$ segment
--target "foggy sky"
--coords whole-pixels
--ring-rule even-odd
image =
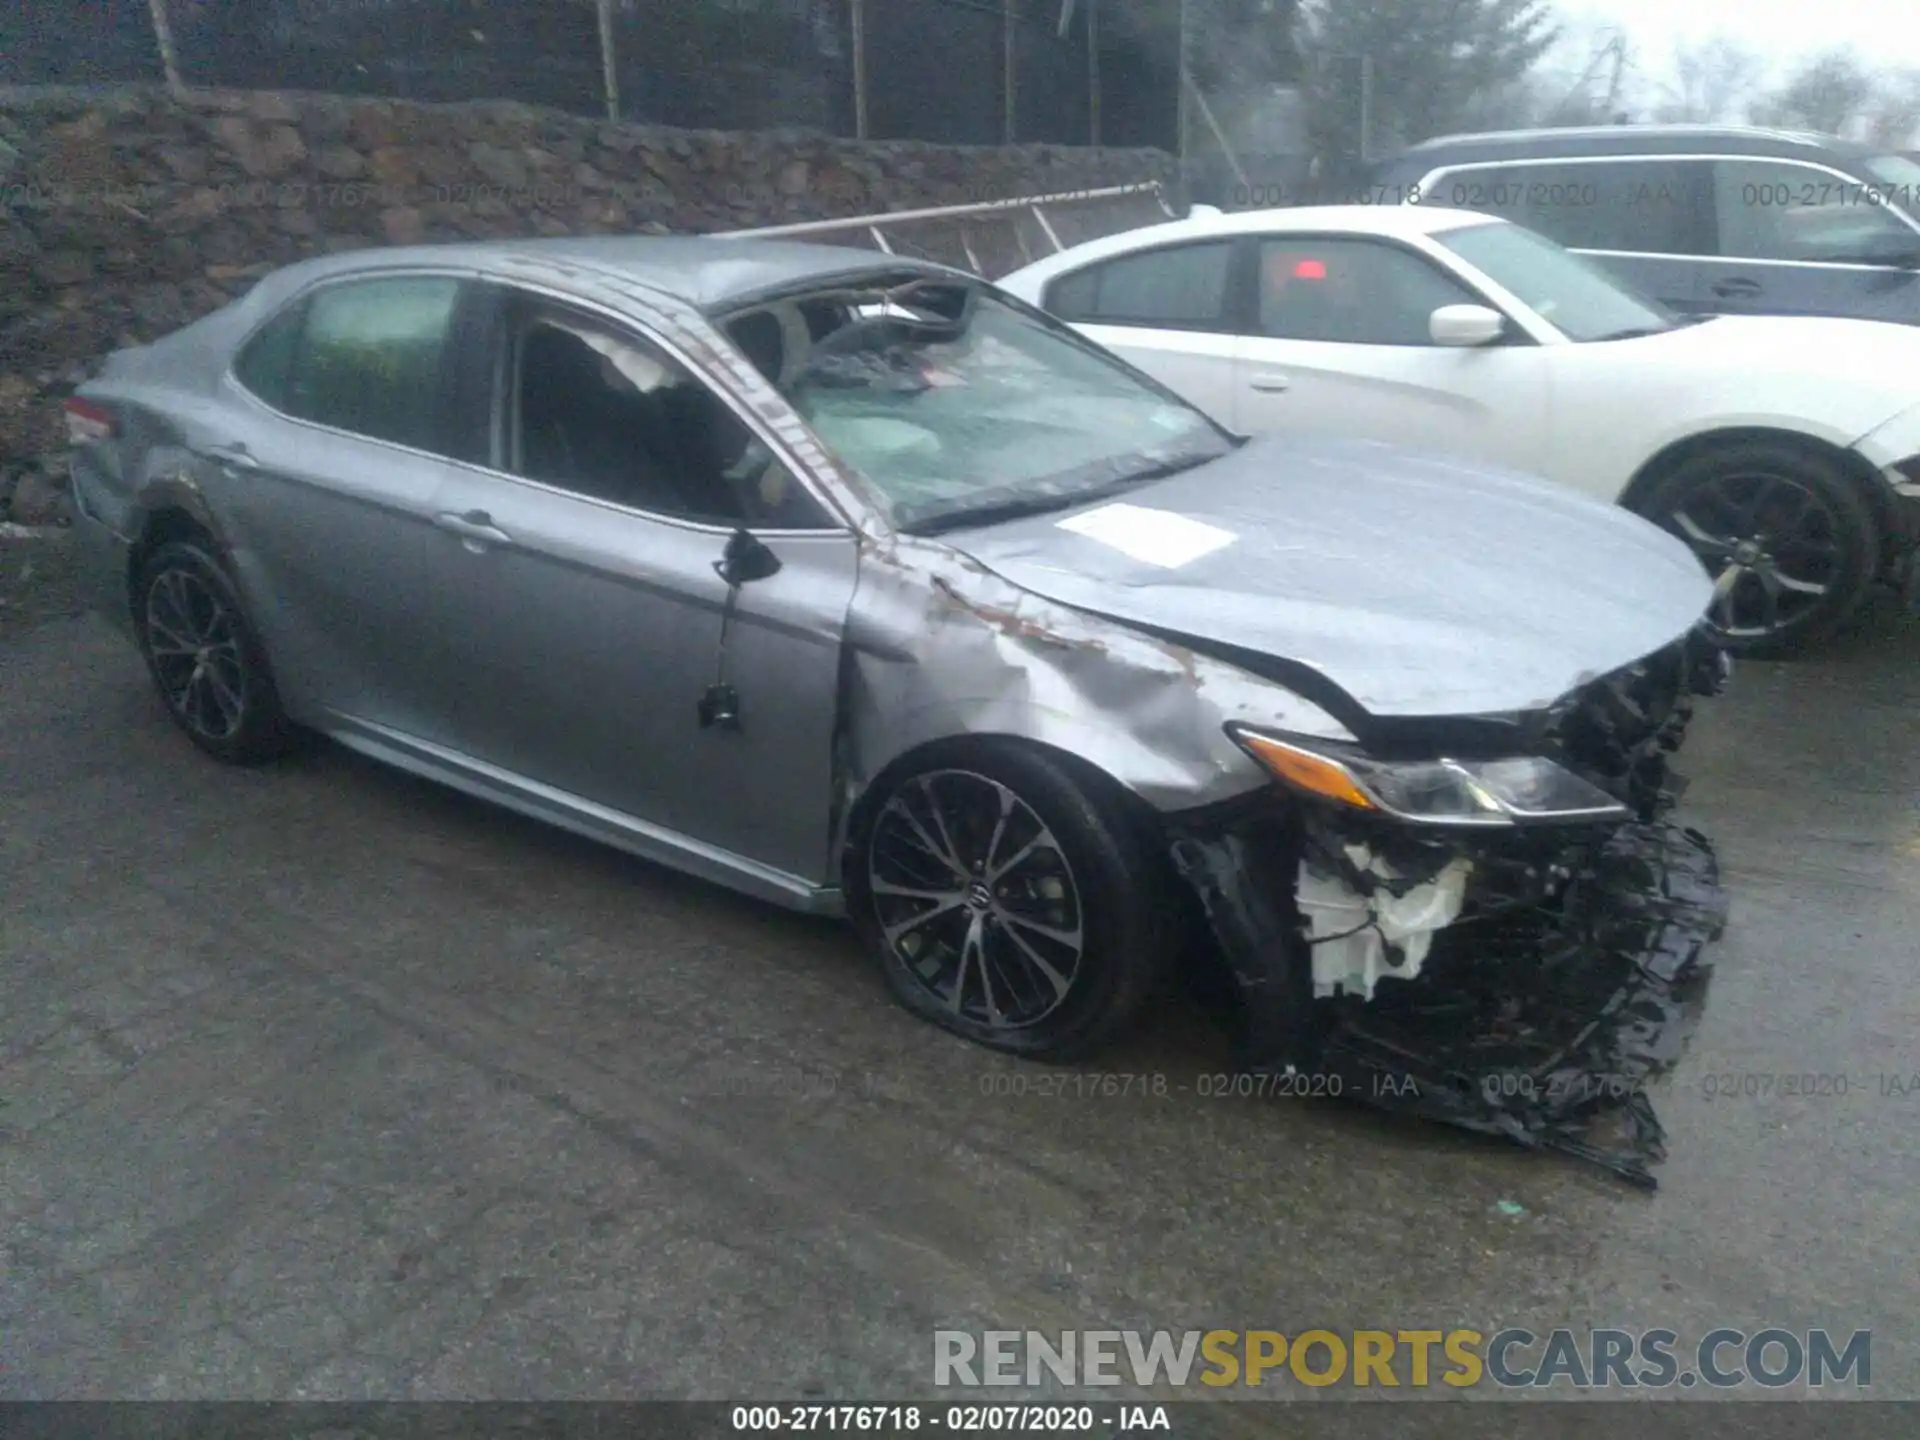
[[[1817,7],[1793,0],[1562,0],[1556,7],[1578,43],[1601,25],[1617,25],[1627,32],[1640,74],[1650,78],[1666,77],[1675,44],[1724,32],[1773,63],[1777,72],[1790,68],[1796,60],[1830,47],[1852,44],[1869,65],[1890,68],[1920,67],[1920,0],[1825,0]]]

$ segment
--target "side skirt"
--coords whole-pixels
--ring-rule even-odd
[[[662,865],[791,910],[823,916],[844,916],[844,899],[838,887],[825,887],[674,831],[390,729],[336,714],[315,727],[342,745],[372,759]]]

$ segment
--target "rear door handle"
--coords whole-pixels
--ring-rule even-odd
[[[223,465],[243,469],[259,469],[259,463],[244,443],[235,442],[230,444],[213,445],[206,448],[205,454]]]
[[[469,548],[479,549],[487,545],[505,545],[511,543],[511,536],[494,524],[491,515],[481,509],[465,512],[441,512],[435,515],[434,524],[439,528],[459,536],[469,543]]]
[[[1290,380],[1286,375],[1275,372],[1257,372],[1249,377],[1249,385],[1253,390],[1270,393],[1286,392],[1290,387]]]
[[[1759,282],[1745,278],[1733,278],[1714,283],[1711,288],[1713,294],[1721,298],[1751,298],[1762,294],[1762,287]]]

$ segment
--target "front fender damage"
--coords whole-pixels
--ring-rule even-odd
[[[1453,832],[1415,828],[1320,804],[1283,805],[1273,794],[1172,818],[1170,848],[1239,984],[1244,1066],[1326,1076],[1329,1089],[1366,1103],[1581,1157],[1649,1189],[1666,1140],[1648,1090],[1681,1056],[1702,1012],[1712,970],[1706,947],[1723,933],[1729,911],[1711,842],[1666,818],[1685,786],[1667,763],[1683,743],[1696,696],[1718,694],[1728,675],[1720,647],[1697,634],[1566,697],[1542,733],[1550,752],[1629,806],[1632,822]]]

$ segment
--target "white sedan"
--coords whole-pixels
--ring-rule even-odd
[[[1828,318],[1675,315],[1537,233],[1485,214],[1440,208],[1347,206],[1222,214],[1212,211],[1069,248],[999,281],[1001,287],[1063,319],[1241,432],[1319,432],[1384,440],[1523,470],[1630,507],[1685,538],[1719,580],[1712,615],[1735,650],[1771,654],[1822,638],[1850,618],[1879,579],[1914,594],[1920,544],[1920,327]],[[1525,535],[1487,536],[1489,545],[1525,544]]]

